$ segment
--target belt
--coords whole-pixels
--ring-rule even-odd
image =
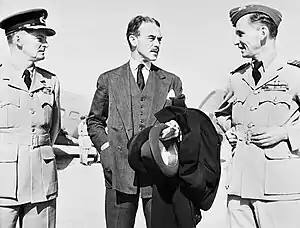
[[[25,145],[31,146],[33,148],[46,145],[50,145],[50,135],[48,134],[49,133],[40,135],[34,134],[27,134],[29,135],[14,133],[16,134],[10,133],[0,133],[0,142],[16,144]]]
[[[236,132],[237,138],[239,141],[243,141],[244,142],[248,145],[251,143],[252,129],[252,128],[254,125],[250,123],[247,127],[239,125],[236,126]]]

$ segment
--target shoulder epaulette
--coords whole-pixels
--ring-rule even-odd
[[[249,63],[245,63],[240,66],[236,69],[230,72],[230,74],[232,74],[233,76],[233,74],[242,70],[244,70],[252,64],[248,62]]]
[[[300,61],[298,60],[294,60],[292,61],[288,61],[288,64],[294,66],[295,66],[300,68]]]
[[[49,71],[39,67],[36,67],[36,69],[37,71],[42,72],[49,75],[53,76],[57,76],[55,74]]]

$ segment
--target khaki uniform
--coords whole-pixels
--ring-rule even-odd
[[[300,102],[300,70],[297,66],[291,65],[278,56],[265,71],[261,71],[262,77],[256,86],[252,76],[252,64],[245,64],[234,71],[227,86],[225,100],[216,113],[218,123],[225,131],[231,128],[235,131],[238,138],[237,146],[233,151],[233,156],[229,173],[228,186],[228,194],[232,196],[237,196],[242,199],[247,199],[271,202],[279,201],[296,200],[300,200],[300,156],[299,158],[300,138],[299,108]],[[288,134],[289,139],[267,148],[261,148],[251,143],[251,131],[258,127],[271,127],[273,126],[284,126]],[[262,226],[261,227],[281,227],[279,226]],[[284,227],[299,227],[290,225]],[[291,213],[287,209],[285,213]]]
[[[90,149],[91,151],[92,144],[91,140],[88,134],[87,127],[87,126],[84,119],[83,122],[82,120],[78,126],[78,133],[79,137],[78,138],[79,142],[80,154],[80,159],[81,163],[86,164],[88,163],[88,156]]]
[[[16,69],[10,64],[0,67],[0,184],[0,207],[7,206],[15,206],[29,204],[35,204],[49,201],[53,205],[53,201],[57,196],[58,185],[57,178],[57,170],[54,152],[52,146],[56,138],[60,128],[60,108],[59,97],[60,89],[58,79],[52,73],[37,67],[34,68],[31,86],[29,90],[27,88],[22,77],[23,72]]]

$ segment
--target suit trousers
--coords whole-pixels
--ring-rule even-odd
[[[105,182],[106,189],[105,200],[105,208],[106,228],[134,228],[136,214],[137,212],[139,200],[139,194],[127,194],[116,190],[111,187],[111,176],[109,171],[104,170]],[[142,198],[143,210],[146,222],[147,228],[151,228],[151,212],[152,198]]]
[[[300,208],[300,200],[280,201],[269,201],[250,199],[245,199],[238,196],[232,195],[228,195],[228,203],[229,227],[232,228],[300,228],[300,218],[299,214]]]
[[[17,222],[19,222],[19,228],[56,228],[56,199],[54,199],[49,201],[38,203],[33,204],[29,203],[21,205],[13,206],[0,206],[0,228],[17,228]]]

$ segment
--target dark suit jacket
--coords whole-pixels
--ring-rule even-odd
[[[129,194],[136,194],[138,191],[137,186],[134,186],[135,171],[128,165],[128,153],[127,144],[129,140],[133,135],[138,133],[137,131],[136,120],[132,118],[136,115],[136,107],[132,105],[142,101],[133,100],[133,89],[136,89],[134,79],[130,68],[129,61],[122,66],[107,72],[99,76],[97,84],[97,89],[94,95],[87,123],[89,135],[96,148],[100,153],[100,157],[104,171],[110,172],[112,176],[110,180],[113,188],[119,191]],[[144,93],[145,89],[147,93],[141,98],[148,109],[147,115],[147,119],[144,123],[145,127],[154,125],[156,121],[154,114],[168,104],[167,99],[168,92],[173,89],[176,96],[182,94],[182,84],[180,79],[175,75],[159,68],[152,64],[147,82],[143,92]],[[109,140],[109,147],[103,151],[100,151],[100,147]],[[151,192],[147,192],[145,197],[151,196]],[[143,198],[143,191],[141,191],[142,195]],[[107,126],[107,132],[105,129]]]

